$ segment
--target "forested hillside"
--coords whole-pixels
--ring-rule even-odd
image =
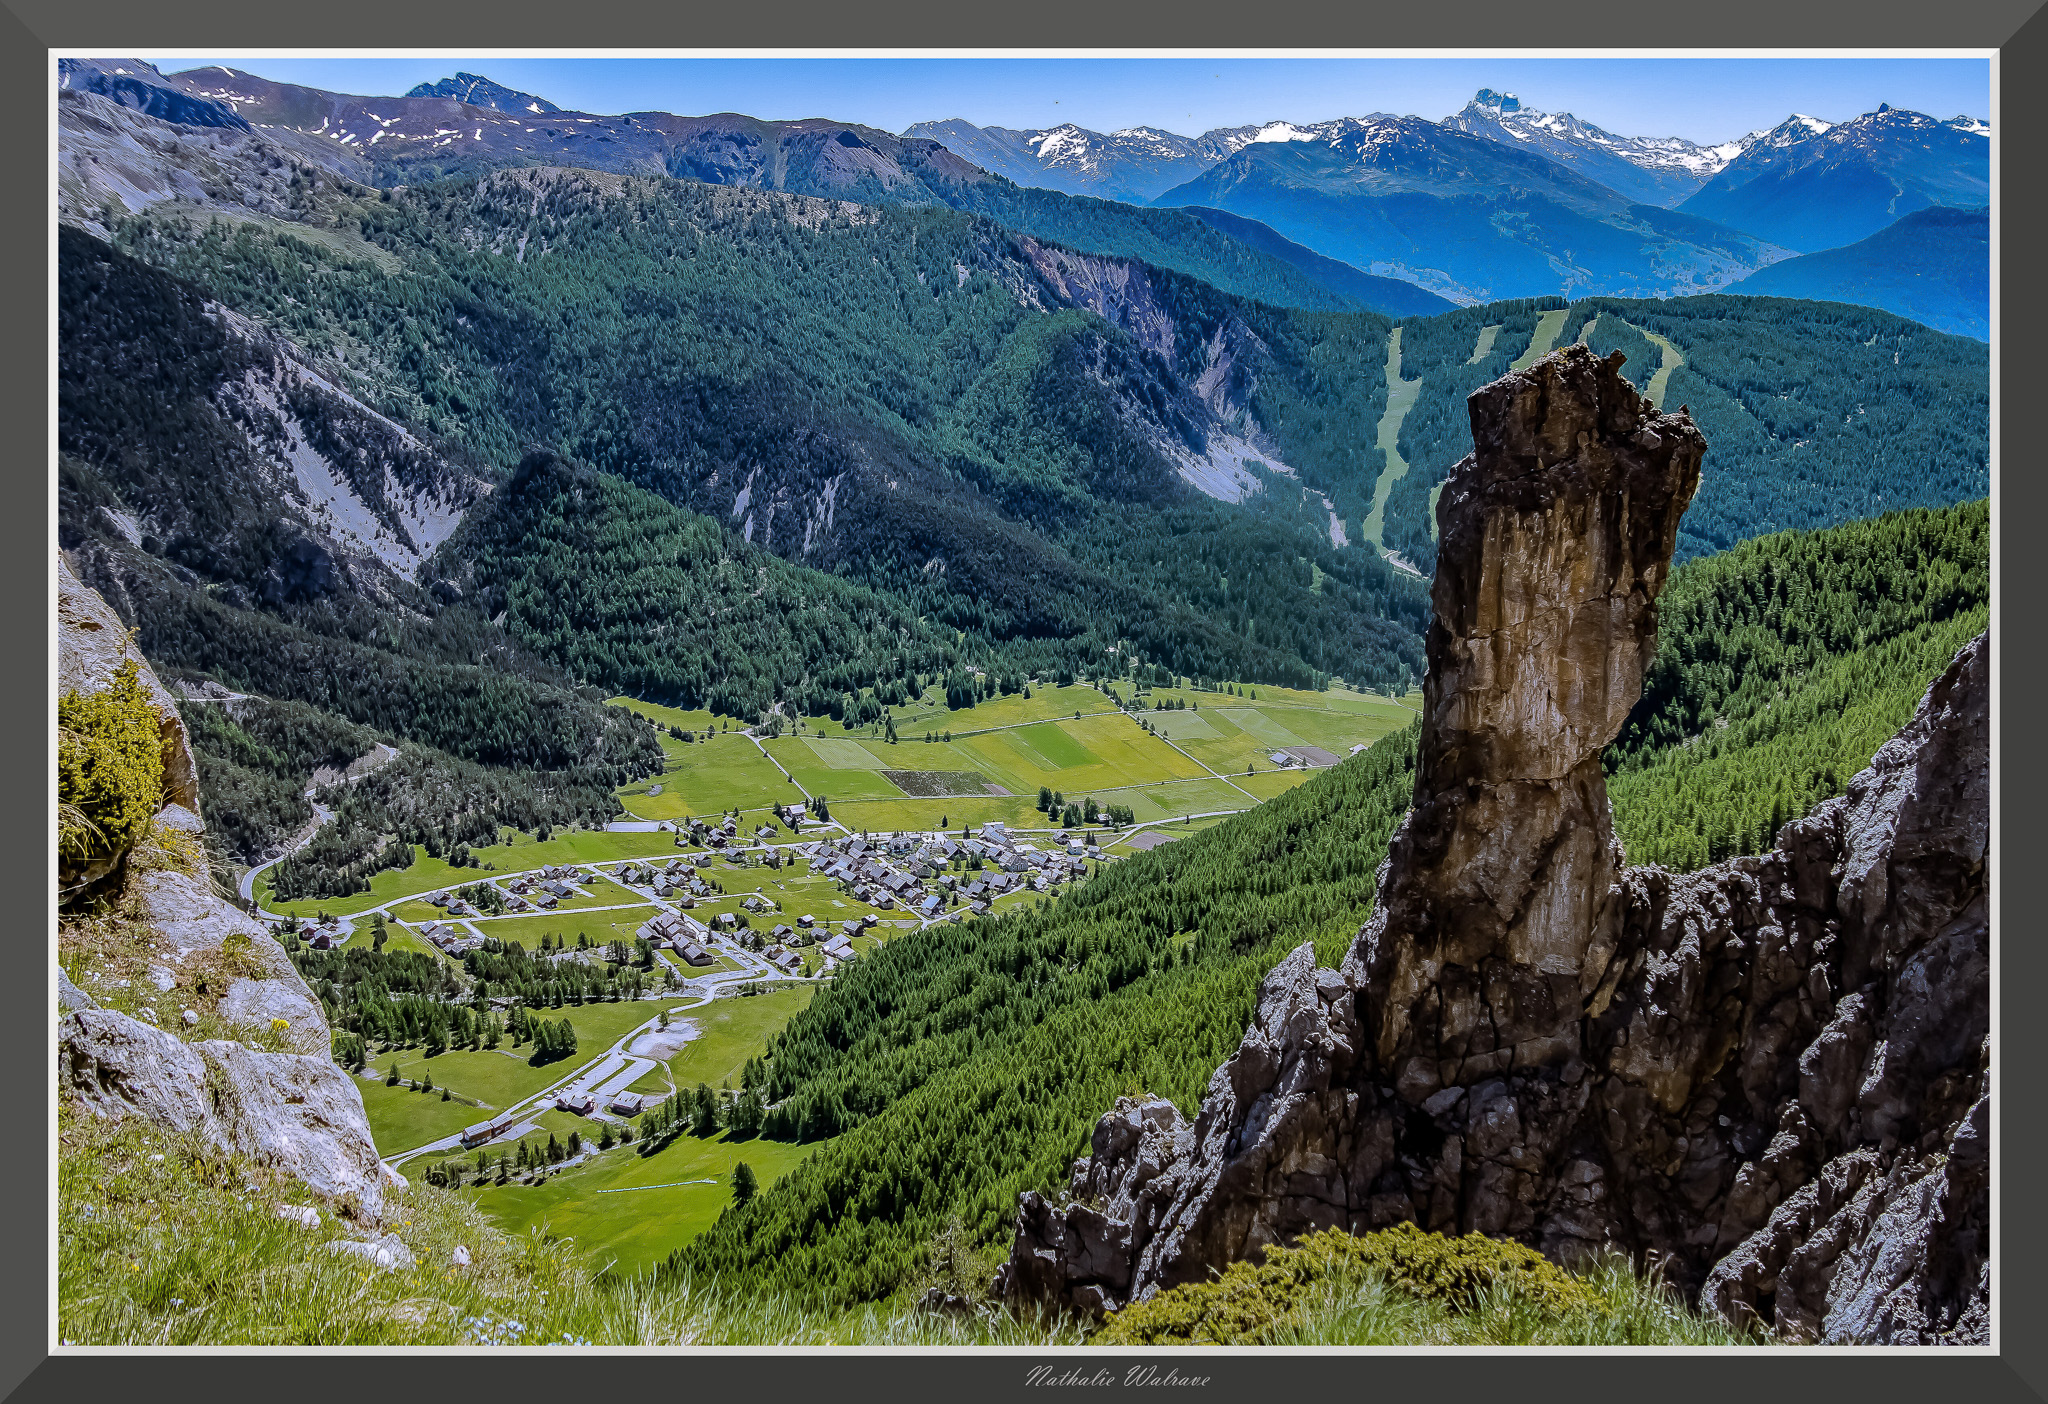
[[[530,442],[547,443],[692,509],[730,520],[749,542],[916,601],[997,643],[1046,637],[1048,619],[1092,608],[1100,580],[1147,576],[1147,592],[1200,608],[1220,572],[1212,561],[1180,571],[1171,538],[1248,516],[1206,504],[1189,477],[1255,485],[1264,465],[1286,463],[1339,506],[1353,500],[1385,387],[1362,370],[1381,354],[1385,323],[1367,314],[1301,313],[1236,300],[1173,273],[1102,264],[1021,240],[989,221],[939,209],[880,210],[674,181],[526,172],[358,199],[329,192],[330,215],[366,239],[359,259],[281,231],[139,219],[122,225],[121,244],[336,362],[336,373],[385,414],[430,428],[480,460],[510,465]],[[1271,553],[1355,583],[1369,613],[1346,624],[1320,664],[1246,633],[1248,676],[1298,684],[1318,670],[1385,687],[1412,681],[1420,653],[1389,644],[1419,619],[1420,592],[1374,559],[1336,562],[1325,522],[1304,516],[1299,492],[1279,477],[1276,491],[1252,494]],[[1154,659],[1183,673],[1227,671],[1195,630],[1187,655]],[[1244,596],[1241,571],[1229,613],[1279,614]]]
[[[1886,312],[1843,304],[1718,295],[1650,301],[1595,298],[1569,304],[1555,344],[1583,338],[1600,355],[1619,349],[1629,358],[1623,373],[1666,409],[1687,407],[1709,442],[1700,489],[1683,521],[1677,559],[1682,562],[1776,530],[1820,528],[1902,507],[1943,507],[1988,492],[1988,349],[1983,343],[1934,331]],[[1529,349],[1528,314],[1480,308],[1403,324],[1403,375],[1424,380],[1398,441],[1411,469],[1388,500],[1385,541],[1428,574],[1435,568],[1432,488],[1472,444],[1461,398]],[[1502,323],[1484,366],[1465,366],[1486,323]],[[1672,359],[1647,333],[1671,342],[1678,355]]]
[[[1608,757],[1616,825],[1631,863],[1660,863],[1683,872],[1769,847],[1781,825],[1842,789],[1912,714],[1927,687],[1963,643],[1989,626],[1990,538],[1988,500],[1936,511],[1915,509],[1812,533],[1791,532],[1760,538],[1677,569],[1662,599],[1659,653],[1646,678],[1643,698]]]
[[[677,1256],[676,1266],[723,1273],[836,1303],[889,1295],[920,1265],[924,1243],[955,1214],[981,1243],[1007,1242],[1018,1191],[1059,1183],[1101,1110],[1124,1092],[1160,1092],[1191,1112],[1211,1072],[1242,1035],[1258,980],[1288,948],[1313,940],[1324,963],[1338,958],[1368,911],[1384,846],[1412,797],[1415,734],[1411,728],[1253,811],[1184,841],[1125,861],[1039,910],[910,935],[856,962],[777,1038],[760,1079],[772,1104],[765,1133],[778,1138],[834,1138],[756,1203],[731,1213]],[[1769,843],[1777,823],[1838,792],[1911,711],[1961,643],[1983,628],[1988,587],[1988,508],[1980,501],[1941,511],[1912,510],[1819,532],[1778,534],[1678,570],[1663,598],[1659,653],[1640,704],[1610,755],[1611,795],[1630,861],[1689,867]]]
[[[910,692],[966,662],[1011,676],[1095,676],[1120,639],[1140,657],[1172,659],[1195,677],[1282,676],[1313,686],[1316,672],[1368,671],[1382,654],[1415,666],[1416,591],[1323,542],[1309,546],[1274,523],[1235,520],[1219,506],[1198,501],[1151,517],[1169,529],[1152,555],[1134,557],[1131,542],[1084,537],[1075,544],[1082,590],[1033,592],[1040,575],[1018,558],[971,606],[957,592],[911,583],[906,600],[777,558],[707,517],[685,511],[617,477],[537,452],[442,550],[440,568],[520,645],[613,692],[750,719],[779,706],[788,714],[838,718],[863,695]]]

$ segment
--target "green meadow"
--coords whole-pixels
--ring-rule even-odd
[[[567,1242],[600,1269],[610,1263],[621,1275],[644,1271],[708,1228],[732,1201],[729,1179],[733,1165],[743,1160],[753,1170],[763,1191],[794,1168],[815,1146],[759,1140],[700,1139],[685,1133],[655,1154],[642,1156],[635,1145],[620,1147],[548,1177],[541,1185],[488,1186],[469,1191],[480,1209],[515,1239],[533,1228]],[[597,1135],[596,1124],[583,1122],[580,1129],[585,1136]],[[452,1158],[474,1167],[474,1155]]]
[[[578,1050],[572,1056],[536,1067],[530,1063],[531,1046],[512,1047],[509,1038],[496,1050],[448,1050],[429,1058],[418,1048],[373,1055],[368,1067],[383,1075],[395,1064],[403,1082],[430,1077],[436,1089],[442,1087],[485,1108],[502,1110],[560,1081],[598,1057],[633,1028],[655,1020],[662,1011],[681,1007],[676,1001],[640,1000],[566,1007],[542,1011],[547,1019],[567,1019],[578,1033]],[[418,1135],[423,1120],[437,1115],[385,1094],[401,1092],[419,1102],[431,1099],[436,1107],[454,1107],[457,1103],[440,1103],[437,1095],[361,1084],[379,1153],[389,1156],[446,1135],[484,1117],[475,1107],[454,1126],[429,1135]]]
[[[662,1066],[651,1070],[629,1090],[665,1094],[671,1086],[686,1089],[702,1083],[716,1088],[729,1081],[736,1087],[742,1067],[750,1059],[764,1054],[769,1038],[811,1001],[815,988],[808,986],[789,986],[755,996],[727,996],[676,1018],[694,1022],[701,1033]]]

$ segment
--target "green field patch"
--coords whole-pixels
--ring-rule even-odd
[[[1090,765],[1096,758],[1085,745],[1061,725],[1046,723],[1019,728],[1012,733],[1015,740],[1030,753],[1041,759],[1045,770],[1058,771]],[[1084,725],[1085,721],[1069,724],[1075,726]]]
[[[380,1155],[389,1155],[441,1139],[483,1119],[484,1113],[466,1101],[442,1100],[440,1091],[416,1092],[404,1086],[388,1087],[380,1080],[357,1078],[354,1082],[360,1093],[373,1139]],[[434,1077],[437,1090],[442,1078]]]
[[[479,1208],[508,1233],[520,1237],[533,1228],[574,1243],[574,1249],[595,1265],[611,1264],[621,1276],[645,1271],[708,1228],[733,1201],[728,1178],[735,1163],[746,1161],[764,1191],[800,1163],[818,1143],[802,1145],[765,1141],[699,1140],[686,1132],[654,1155],[642,1157],[633,1146],[614,1149],[532,1187],[511,1184],[472,1191]],[[582,1134],[596,1136],[597,1125],[585,1122]],[[475,1166],[474,1153],[452,1160]]]
[[[1275,769],[1261,770],[1249,776],[1234,777],[1237,784],[1263,800],[1274,798],[1305,782],[1316,772],[1305,769]]]
[[[905,795],[915,798],[977,797],[987,794],[987,782],[981,774],[971,771],[930,771],[886,770],[879,773]]]
[[[1035,808],[1036,781],[1028,793],[1020,796],[859,802],[833,806],[833,816],[857,832],[927,831],[944,827],[956,833],[966,826],[978,826],[993,819],[1017,827],[1044,827],[1048,821]]]
[[[1377,444],[1383,453],[1384,465],[1374,487],[1371,507],[1362,524],[1363,534],[1374,547],[1384,550],[1383,527],[1386,504],[1393,487],[1410,469],[1398,446],[1401,425],[1416,402],[1423,381],[1421,377],[1411,380],[1402,379],[1401,328],[1395,327],[1389,334],[1384,372],[1387,388],[1386,407],[1377,429]]]
[[[1265,712],[1254,709],[1232,709],[1225,714],[1244,732],[1273,748],[1306,744],[1300,736]]]
[[[815,768],[792,768],[791,772],[799,787],[810,796],[824,795],[832,804],[844,800],[901,798],[903,792],[887,779],[881,770],[862,769],[830,770]]]
[[[1162,735],[1173,741],[1196,739],[1217,739],[1222,733],[1212,724],[1213,716],[1190,710],[1177,710],[1150,713],[1147,718]]]
[[[1510,370],[1523,370],[1551,351],[1563,330],[1569,308],[1544,312],[1540,316],[1529,347],[1511,363]]]
[[[755,996],[727,996],[675,1018],[693,1021],[701,1032],[678,1053],[633,1084],[630,1090],[666,1094],[672,1081],[676,1088],[689,1089],[701,1082],[714,1088],[729,1080],[736,1086],[744,1063],[766,1052],[768,1040],[809,1003],[816,990],[811,986],[793,986]]]
[[[678,709],[624,697],[615,697],[607,700],[607,705],[619,706],[648,717],[665,727],[673,725],[686,730],[701,731],[717,724],[718,719],[708,711]]]
[[[423,901],[408,901],[397,904],[390,909],[389,913],[392,918],[417,925],[421,925],[441,919],[443,913],[429,902]]]
[[[972,707],[955,710],[945,706],[943,690],[934,686],[922,699],[914,700],[892,711],[897,729],[906,741],[928,732],[952,732],[956,737],[966,732],[1071,717],[1078,711],[1084,714],[1103,711],[1111,704],[1094,688],[1077,684],[1062,688],[1031,687],[1031,697],[1013,694],[990,699]]]
[[[856,741],[849,739],[821,737],[801,737],[801,743],[812,752],[823,766],[829,769],[880,769],[888,765],[887,761]]]
[[[603,944],[619,938],[631,939],[639,927],[656,914],[657,908],[644,904],[639,906],[578,914],[553,912],[496,918],[473,918],[475,929],[485,935],[516,942],[530,950],[536,949],[543,934],[565,936],[567,946],[574,947],[578,933],[587,934],[593,944]]]
[[[1166,819],[1177,819],[1183,815],[1250,808],[1255,801],[1226,781],[1215,779],[1196,779],[1158,785],[1094,792],[1093,796],[1103,805],[1116,804],[1129,805],[1136,822],[1143,823]]]
[[[717,814],[737,806],[743,809],[764,809],[776,804],[800,802],[803,796],[748,737],[726,732],[692,744],[673,743],[664,773],[620,790],[620,804],[638,818],[671,821]],[[655,785],[662,787],[659,796],[649,793]]]
[[[1076,783],[1055,787],[1071,792],[1081,784],[1104,787],[1203,777],[1204,770],[1170,745],[1140,728],[1134,720],[1118,714],[1061,724],[1089,749],[1097,764],[1074,778]]]

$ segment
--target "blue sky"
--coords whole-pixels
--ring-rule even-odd
[[[1531,108],[1566,112],[1623,135],[1679,136],[1708,144],[1774,125],[1794,111],[1840,121],[1887,103],[1939,116],[1990,116],[1988,59],[1722,59],[1498,58],[1273,59],[897,58],[270,58],[143,53],[167,72],[218,63],[288,82],[365,95],[391,95],[462,70],[482,74],[570,109],[601,113],[658,110],[690,115],[732,111],[770,119],[826,117],[897,131],[920,120],[965,117],[977,125],[1038,128],[1069,121],[1102,131],[1143,124],[1186,134],[1277,119],[1307,122],[1380,111],[1439,119],[1461,107],[1480,86],[1514,92]]]

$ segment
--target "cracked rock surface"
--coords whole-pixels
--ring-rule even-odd
[[[1983,636],[1961,650],[1908,725],[1839,796],[1785,827],[1772,850],[1684,875],[1622,867],[1599,760],[1634,704],[1657,643],[1655,605],[1706,445],[1686,414],[1658,415],[1607,362],[1573,345],[1473,395],[1474,454],[1452,469],[1439,505],[1440,549],[1414,806],[1389,845],[1374,912],[1338,970],[1319,969],[1303,944],[1266,977],[1244,1043],[1214,1074],[1193,1123],[1163,1099],[1123,1099],[1100,1123],[1059,1200],[1026,1192],[999,1291],[1092,1312],[1115,1309],[1322,1227],[1364,1232],[1411,1220],[1430,1230],[1515,1237],[1566,1263],[1603,1248],[1662,1260],[1669,1278],[1723,1315],[1760,1319],[1787,1340],[1924,1344],[1988,1339],[1988,646]]]

